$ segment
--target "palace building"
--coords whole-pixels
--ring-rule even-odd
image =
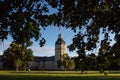
[[[66,44],[62,36],[62,34],[59,34],[58,37],[57,41],[55,43],[55,56],[47,57],[34,56],[34,60],[31,62],[29,62],[29,67],[34,70],[58,70],[59,69],[57,63],[57,62],[61,57],[63,54],[66,54]],[[0,55],[0,68],[2,71],[3,68],[2,55]]]
[[[55,56],[47,57],[37,57],[39,56],[34,57],[34,61],[29,63],[29,67],[32,69],[36,69],[43,70],[43,69],[48,70],[58,70],[59,69],[57,63],[57,62],[61,57],[61,55],[66,54],[66,44],[62,36],[62,34],[59,34],[58,37],[57,41],[55,43]]]

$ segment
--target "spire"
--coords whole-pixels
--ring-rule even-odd
[[[4,43],[3,39],[0,38],[0,46],[2,43],[4,47]]]
[[[61,35],[61,27],[59,25],[58,30],[58,31]]]
[[[58,36],[58,38],[61,38],[62,40],[62,36],[61,32]]]

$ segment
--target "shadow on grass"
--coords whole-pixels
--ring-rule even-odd
[[[104,76],[85,76],[71,77],[64,77],[66,76],[62,77],[56,77],[58,76],[54,77],[56,76],[45,76],[33,75],[35,76],[31,75],[0,75],[0,80],[120,80],[120,77],[112,77],[108,76],[110,77],[106,76],[108,77]]]
[[[86,72],[85,70],[85,72],[77,71],[29,71],[31,72],[25,71],[17,71],[19,72],[14,71],[10,71],[9,73],[16,74],[29,74],[27,73],[32,74],[88,74],[86,73],[91,74],[101,74],[97,71],[90,71]]]

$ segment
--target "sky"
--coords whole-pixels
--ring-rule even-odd
[[[34,51],[36,57],[37,56],[54,56],[55,54],[55,42],[56,42],[58,38],[58,34],[61,32],[62,35],[64,40],[66,43],[66,48],[67,52],[65,52],[69,54],[68,55],[72,57],[75,56],[77,56],[76,52],[70,52],[67,47],[69,45],[72,43],[72,39],[74,36],[74,32],[72,30],[61,27],[60,32],[58,31],[58,27],[53,26],[49,26],[45,29],[47,30],[42,30],[41,33],[42,31],[42,36],[46,39],[46,43],[44,47],[39,47],[39,44],[36,42],[33,46],[29,47]]]
[[[60,32],[58,31],[58,27],[54,26],[49,26],[45,29],[47,30],[41,30],[42,36],[46,39],[46,43],[44,47],[40,47],[39,44],[39,42],[33,42],[33,45],[28,48],[31,48],[32,49],[34,56],[54,56],[55,54],[55,43],[58,37],[58,34],[61,32],[62,35],[64,40],[66,43],[66,49],[67,51],[66,54],[67,52],[70,57],[78,56],[77,55],[75,51],[74,52],[70,52],[67,47],[69,45],[72,43],[72,38],[73,38],[75,33],[71,30],[69,29],[67,29],[63,27],[60,28]],[[1,44],[0,45],[0,55],[3,54],[3,51],[8,48],[12,40],[13,39],[9,36],[7,40],[6,40]]]
[[[71,29],[67,29],[63,27],[60,28],[60,32],[59,33],[58,27],[54,26],[49,26],[45,29],[47,30],[41,30],[42,36],[46,39],[46,43],[44,47],[40,47],[39,44],[39,42],[36,42],[34,41],[32,46],[28,47],[31,49],[32,49],[34,56],[54,56],[55,54],[55,42],[56,42],[58,38],[58,34],[61,32],[62,35],[64,40],[66,43],[66,48],[67,52],[70,57],[78,56],[76,52],[74,51],[75,52],[70,52],[67,47],[69,45],[72,43],[72,39],[76,33],[74,33]],[[6,40],[1,44],[0,45],[0,55],[2,55],[4,50],[8,48],[12,40],[12,39],[9,35],[7,40]],[[103,39],[103,35],[101,33],[99,36],[101,40]],[[111,45],[111,46],[115,43],[114,40],[112,40]],[[114,36],[114,34],[111,34],[112,39]],[[97,52],[99,48],[96,48]],[[90,53],[92,52],[87,52]]]

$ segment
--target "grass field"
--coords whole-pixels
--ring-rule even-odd
[[[106,75],[102,74],[104,73],[101,74],[97,71],[87,71],[87,74],[83,73],[85,74],[81,74],[81,72],[79,71],[33,71],[29,72],[23,71],[15,72],[17,71],[0,71],[0,80],[120,80],[120,71],[115,71],[107,72],[109,71],[105,72],[108,74]]]

